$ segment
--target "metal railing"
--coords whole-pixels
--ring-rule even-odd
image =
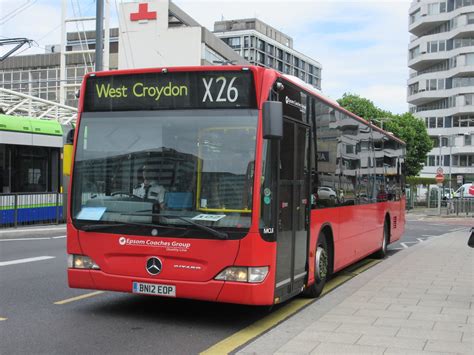
[[[11,227],[16,227],[22,225],[45,224],[56,224],[64,222],[63,205],[63,194],[51,192],[52,193],[12,193],[0,194],[0,228]]]
[[[465,216],[473,216],[474,218],[474,198],[461,198],[457,199],[454,199],[450,201],[447,202],[446,210],[448,215]]]

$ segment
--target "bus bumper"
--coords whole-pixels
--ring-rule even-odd
[[[230,282],[212,280],[205,282],[198,282],[169,280],[137,278],[126,276],[120,276],[107,274],[99,270],[68,269],[68,277],[69,287],[75,288],[101,290],[133,293],[133,282],[137,282],[166,285],[171,285],[176,287],[176,298],[182,298],[216,302],[230,303],[252,305],[269,305],[273,304],[273,295],[274,291],[273,287],[267,278],[264,282],[257,284]]]

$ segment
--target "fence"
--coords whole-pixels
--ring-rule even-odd
[[[465,198],[461,199],[454,199],[450,201],[447,202],[446,211],[447,215],[468,216],[473,216],[474,218],[474,198]]]
[[[15,227],[21,225],[60,223],[64,222],[63,213],[63,194],[59,193],[9,193],[7,194],[0,194],[0,228],[11,227]]]

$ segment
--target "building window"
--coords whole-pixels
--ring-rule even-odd
[[[467,19],[467,24],[474,24],[474,13],[469,13],[466,15]]]
[[[472,135],[465,135],[464,138],[464,144],[465,146],[469,146],[472,145]]]
[[[458,166],[459,157],[457,155],[453,155],[452,160],[452,165],[454,166]]]
[[[448,155],[444,155],[444,166],[450,166],[450,156]]]
[[[421,17],[421,11],[419,8],[418,10],[411,14],[410,15],[410,24],[412,24],[416,21]]]
[[[266,52],[271,55],[274,55],[274,46],[269,44],[267,44]]]
[[[430,117],[429,120],[429,128],[436,128],[436,118],[434,117]]]
[[[450,115],[449,117],[445,117],[445,127],[447,128],[451,128],[452,126],[452,118]]]
[[[229,38],[228,41],[229,46],[233,48],[240,48],[241,46],[241,38],[239,37],[231,37],[233,38]]]
[[[278,58],[279,59],[283,59],[283,50],[279,48],[277,48],[277,52],[276,54]]]
[[[431,155],[429,156],[428,157],[428,166],[435,166],[435,156]]]
[[[300,58],[294,57],[294,63],[293,63],[295,67],[299,67],[299,59]]]
[[[420,47],[418,46],[414,48],[409,51],[409,55],[410,59],[413,59],[417,57],[420,53]]]
[[[474,94],[466,94],[464,95],[465,101],[465,105],[473,105],[473,100]]]
[[[267,66],[272,67],[273,67],[273,58],[272,58],[268,56],[267,57]]]
[[[437,126],[438,128],[442,128],[443,126],[443,117],[438,117],[437,120]]]

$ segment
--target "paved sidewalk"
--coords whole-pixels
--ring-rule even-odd
[[[325,354],[338,353],[351,354],[355,353],[370,354],[474,354],[473,344],[474,340],[474,249],[467,247],[469,234],[467,230],[442,235],[400,252],[346,283],[240,350],[237,354]]]
[[[467,227],[474,226],[474,213],[468,216],[462,215],[457,216],[455,215],[446,215],[445,213],[441,215],[438,214],[437,209],[430,209],[416,208],[418,209],[413,209],[406,212],[406,216],[407,220],[423,221],[427,221],[440,222],[450,224],[454,224]]]

